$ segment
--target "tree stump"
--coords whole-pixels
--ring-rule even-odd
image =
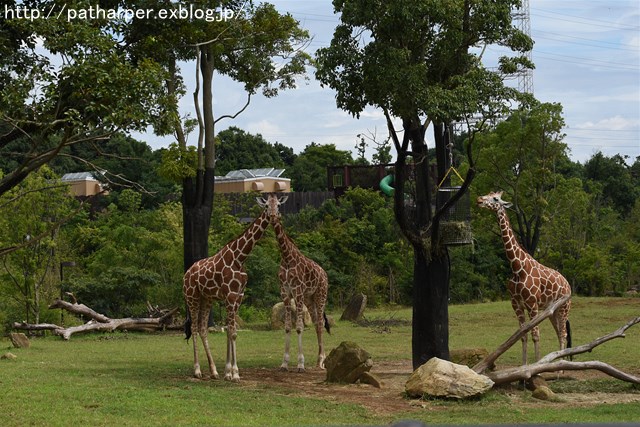
[[[357,321],[361,319],[365,310],[367,301],[367,296],[361,293],[353,296],[344,311],[342,315],[340,320]]]

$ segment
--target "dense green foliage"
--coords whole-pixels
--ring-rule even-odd
[[[147,195],[132,189],[120,189],[104,199],[98,211],[76,214],[37,245],[27,246],[3,257],[0,275],[0,319],[4,327],[16,320],[51,320],[46,306],[60,295],[60,262],[73,260],[77,265],[65,268],[63,290],[74,292],[81,302],[113,317],[145,314],[147,301],[167,307],[182,306],[182,211],[179,203],[169,201],[149,206],[145,202]],[[640,199],[634,194],[633,206],[629,209],[605,193],[609,175],[588,175],[593,162],[615,166],[634,189],[640,186],[636,171],[640,160],[629,167],[617,157],[610,158],[598,153],[583,165],[571,162],[564,153],[550,161],[555,171],[554,185],[544,191],[540,236],[535,255],[542,262],[561,271],[580,295],[619,295],[640,284]],[[320,263],[330,277],[329,306],[343,306],[354,292],[364,292],[372,305],[411,302],[413,251],[396,226],[390,200],[376,191],[354,188],[339,200],[328,200],[318,209],[309,207],[283,218],[286,229],[303,252]],[[451,302],[499,300],[506,297],[505,281],[509,273],[494,214],[471,207],[474,245],[450,248],[452,256]],[[34,236],[50,227],[53,222],[73,212],[77,202],[55,183],[56,177],[51,169],[43,169],[0,199],[2,247],[22,244],[26,235]],[[273,233],[270,229],[254,250],[247,263],[249,282],[242,314],[249,319],[264,318],[266,309],[279,300],[278,268],[280,255]],[[222,197],[216,196],[208,245],[212,254],[244,230],[245,225],[231,214],[231,205]],[[488,169],[479,175],[473,197],[494,189],[496,173]],[[260,214],[253,195],[247,194],[243,203],[251,216]],[[505,161],[500,168],[509,169],[510,162]]]

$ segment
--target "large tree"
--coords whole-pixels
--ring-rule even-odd
[[[502,74],[533,66],[523,54],[532,48],[532,40],[512,25],[511,10],[521,4],[518,0],[459,0],[435,1],[395,0],[334,0],[334,10],[341,15],[341,23],[336,28],[330,46],[317,52],[317,79],[337,91],[337,106],[357,116],[369,105],[384,110],[396,152],[394,205],[395,217],[404,235],[413,247],[414,255],[412,355],[414,367],[418,367],[432,357],[449,358],[448,337],[448,306],[450,261],[446,246],[441,245],[439,225],[443,212],[466,191],[475,173],[472,145],[474,132],[484,121],[504,114],[507,100],[514,99],[518,92],[505,86]],[[478,126],[470,130],[466,150],[470,167],[460,191],[438,210],[433,209],[433,178],[429,173],[429,159],[425,136],[429,125],[433,125],[436,153],[437,175],[435,185],[444,178],[449,167],[447,149],[451,137],[450,126],[453,122],[471,121],[475,116]],[[501,57],[499,70],[486,69],[481,62],[482,48],[493,44],[500,45],[516,53],[514,57]],[[409,196],[407,183],[411,173],[414,177],[413,194]]]
[[[163,64],[169,75],[166,81],[167,96],[173,100],[173,119],[155,128],[157,133],[172,133],[177,141],[166,154],[174,164],[168,167],[182,183],[182,197],[184,228],[184,266],[185,270],[198,260],[209,256],[207,239],[212,211],[215,161],[215,124],[223,119],[233,119],[248,107],[252,96],[259,92],[268,97],[276,96],[280,90],[295,87],[297,77],[303,74],[309,58],[302,48],[309,38],[308,34],[290,14],[279,14],[272,4],[264,3],[255,6],[252,1],[236,0],[197,2],[196,7],[222,11],[229,19],[201,20],[172,19],[161,21],[140,20],[131,24],[127,39],[134,48],[137,59],[150,57]],[[214,75],[225,75],[243,86],[247,96],[245,105],[237,111],[225,110],[229,113],[217,116],[213,110]],[[183,79],[179,66],[181,60],[196,64],[196,89],[193,95],[195,118],[181,119],[178,110],[178,99],[184,94]],[[137,6],[153,9],[166,8],[189,8],[192,2],[142,1]],[[187,140],[188,131],[196,127],[198,132],[197,147],[189,146]]]
[[[58,12],[63,5],[52,1],[35,1],[27,2],[2,1],[4,17],[0,22],[0,154],[3,158],[4,175],[0,180],[0,195],[22,182],[27,176],[74,145],[100,143],[119,131],[143,130],[150,124],[164,116],[162,89],[164,71],[153,61],[133,61],[120,42],[119,29],[123,22],[116,20],[67,20],[64,14],[53,13],[45,19],[25,19],[16,12],[20,7]]]
[[[513,203],[513,226],[524,249],[533,256],[539,243],[543,226],[549,219],[549,205],[554,189],[562,177],[559,168],[569,162],[567,145],[562,141],[564,136],[562,132],[564,123],[561,104],[541,103],[514,112],[508,119],[497,124],[492,131],[478,136],[477,141],[483,148],[478,156],[477,167],[479,175],[474,188],[483,194],[500,189],[505,191],[505,199]],[[490,215],[492,224],[496,224],[495,217]]]

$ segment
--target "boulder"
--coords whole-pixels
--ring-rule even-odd
[[[285,316],[284,304],[283,302],[279,302],[272,307],[271,320],[271,329],[280,329],[284,327],[284,314]],[[305,305],[303,305],[303,321],[305,326],[309,326],[313,324],[313,322],[309,311]],[[296,309],[295,304],[291,304],[292,311],[292,328],[295,329],[295,322],[297,310]]]
[[[12,353],[8,352],[0,356],[0,359],[14,360],[17,359],[17,356]]]
[[[368,352],[353,342],[347,341],[343,341],[338,347],[333,349],[325,360],[325,366],[327,374],[326,381],[336,383],[354,383],[359,380],[362,374],[371,370],[373,362]]]
[[[450,356],[451,362],[461,365],[465,365],[469,367],[473,367],[475,365],[483,359],[488,356],[488,351],[483,348],[465,348],[461,349],[455,349],[450,351]]]
[[[19,348],[29,348],[30,346],[30,342],[29,340],[24,333],[11,333],[10,336],[11,341],[14,347]]]
[[[340,319],[341,320],[353,321],[357,321],[361,319],[365,310],[367,301],[367,296],[361,293],[353,296],[344,311]]]
[[[539,386],[541,387],[537,387],[532,393],[532,396],[537,399],[544,400],[551,400],[556,396],[553,392],[549,387],[545,386]]]
[[[444,397],[461,399],[481,394],[489,390],[494,384],[492,380],[485,376],[476,373],[468,367],[456,364],[434,357],[414,371],[407,382],[405,388],[406,393],[412,397],[422,397],[425,395],[436,397]]]
[[[542,376],[538,375],[535,375],[528,379],[525,383],[526,388],[532,391],[536,390],[536,389],[545,386],[543,387],[548,387],[548,383],[546,381]]]

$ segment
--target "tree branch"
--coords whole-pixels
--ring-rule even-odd
[[[83,304],[70,303],[58,299],[54,303],[49,306],[49,309],[64,309],[72,313],[90,317],[92,320],[82,325],[66,328],[53,324],[30,324],[23,322],[15,322],[12,328],[23,330],[52,330],[54,334],[60,336],[65,340],[69,340],[72,334],[81,332],[100,331],[112,331],[117,329],[136,330],[156,330],[164,327],[178,311],[177,307],[167,312],[160,317],[138,318],[128,318],[112,319],[102,314],[96,312],[92,309]]]
[[[247,94],[247,100],[244,106],[238,111],[234,114],[232,115],[229,114],[220,116],[220,117],[213,122],[216,124],[221,120],[224,119],[234,119],[246,110],[250,104],[252,94],[250,92],[248,93]]]
[[[582,370],[595,369],[607,374],[617,379],[629,382],[636,384],[640,384],[640,378],[622,371],[608,364],[598,361],[577,362],[564,360],[550,363],[538,363],[497,371],[484,374],[497,384],[502,384],[522,380],[527,380],[538,374],[546,372],[556,372],[566,370]]]
[[[565,304],[570,299],[571,295],[564,295],[563,297],[557,300],[536,316],[521,326],[519,330],[517,331],[491,354],[477,364],[472,368],[475,372],[481,374],[492,365],[498,358],[532,329],[554,313],[557,308]]]

